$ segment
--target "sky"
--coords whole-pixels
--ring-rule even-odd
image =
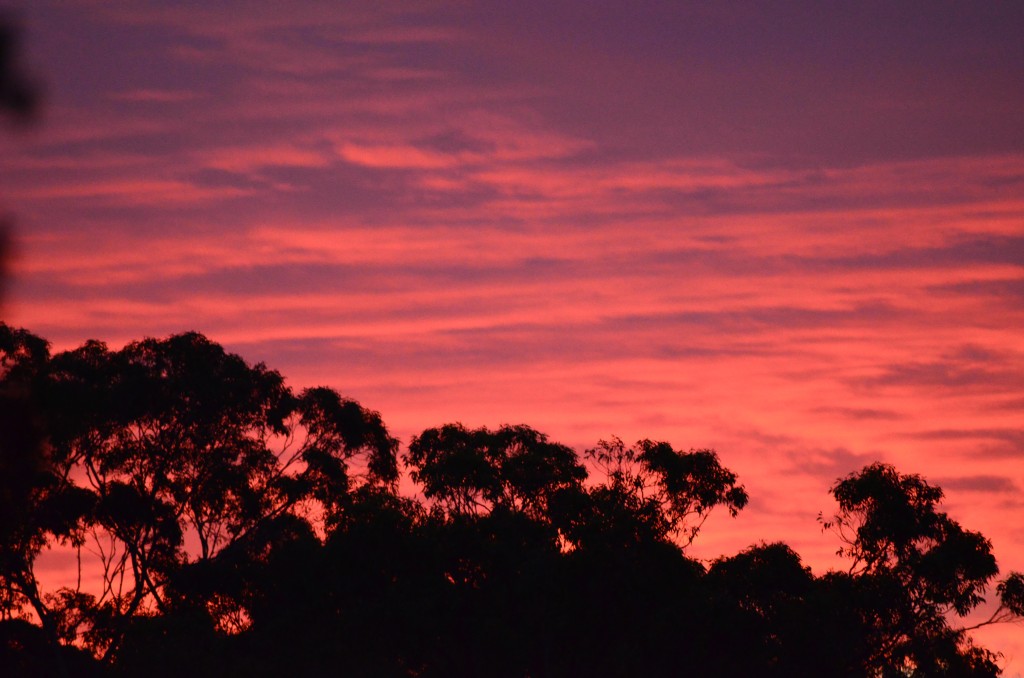
[[[822,532],[816,518],[835,509],[827,491],[837,479],[879,460],[944,487],[949,514],[991,540],[1002,571],[1024,570],[1024,46],[1024,4],[1016,2],[704,3],[678,2],[310,2],[33,0],[7,3],[23,20],[26,65],[45,89],[43,113],[33,128],[0,135],[0,210],[15,219],[15,249],[3,306],[4,320],[44,336],[60,351],[95,337],[113,345],[195,329],[249,360],[280,370],[295,388],[326,384],[376,410],[403,441],[428,427],[458,420],[469,426],[525,423],[581,450],[604,438],[667,440],[679,449],[714,448],[745,485],[753,500],[737,519],[713,515],[689,554],[710,559],[761,541],[787,541],[818,573],[839,566],[837,536]],[[979,631],[978,640],[1004,654],[1008,677],[1024,672],[1022,626]]]

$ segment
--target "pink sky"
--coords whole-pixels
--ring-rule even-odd
[[[0,139],[0,201],[17,219],[17,255],[4,307],[5,320],[49,338],[59,350],[96,337],[113,344],[193,329],[285,374],[295,387],[327,384],[377,410],[403,440],[429,426],[457,420],[471,426],[527,423],[580,450],[605,437],[664,439],[680,448],[713,447],[746,485],[753,502],[737,519],[713,517],[690,554],[714,558],[762,540],[785,540],[819,572],[834,564],[835,537],[821,533],[814,517],[832,509],[827,490],[835,479],[879,459],[943,486],[951,515],[990,538],[1003,572],[1024,569],[1024,53],[1019,43],[1024,7],[1012,4],[859,3],[825,9],[816,2],[703,7],[686,3],[469,2],[225,3],[187,8],[154,0],[124,6],[89,0],[22,2],[29,64],[48,89],[44,115],[34,130]],[[1008,677],[1024,672],[1024,633],[1011,625],[978,636],[1005,654]]]

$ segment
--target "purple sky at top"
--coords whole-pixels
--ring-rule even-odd
[[[992,539],[1002,570],[1024,569],[1024,90],[1024,4],[1012,3],[371,2],[42,2],[20,3],[28,65],[45,85],[48,100],[36,127],[0,139],[0,206],[16,218],[17,253],[5,299],[4,317],[67,348],[93,337],[113,343],[195,329],[248,358],[281,370],[296,387],[326,383],[378,410],[403,441],[426,427],[457,419],[474,426],[524,422],[579,448],[609,436],[664,439],[681,448],[713,446],[748,486],[753,504],[736,520],[714,516],[693,549],[700,558],[731,553],[757,540],[786,540],[819,570],[834,564],[835,539],[814,522],[834,479],[878,458],[942,484],[953,516]],[[1021,670],[1024,648],[1017,628],[983,637],[1008,654],[1008,676]]]

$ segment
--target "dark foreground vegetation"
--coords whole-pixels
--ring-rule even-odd
[[[999,673],[992,654],[972,644],[958,620],[994,591],[1003,603],[989,622],[1011,620],[1024,612],[1024,579],[1016,573],[1000,581],[988,541],[940,512],[941,490],[879,463],[837,481],[832,490],[840,509],[824,526],[835,532],[850,569],[815,577],[785,543],[763,543],[705,566],[685,554],[710,510],[737,512],[747,504],[746,492],[712,450],[679,451],[664,443],[605,441],[581,455],[525,426],[470,430],[456,424],[425,430],[401,452],[378,415],[324,387],[291,392],[278,372],[246,362],[196,333],[137,342],[115,352],[96,341],[54,356],[41,338],[0,324],[0,674],[23,676],[532,676],[993,676]],[[39,555],[50,548],[64,552],[81,582],[58,589],[39,576]]]

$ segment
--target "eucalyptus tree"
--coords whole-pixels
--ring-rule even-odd
[[[747,505],[748,495],[735,474],[720,463],[716,451],[705,449],[682,451],[674,449],[669,443],[645,440],[628,447],[619,438],[611,438],[586,451],[584,456],[595,469],[599,478],[588,490],[585,500],[568,517],[567,533],[571,541],[584,545],[621,545],[640,542],[663,542],[670,539],[683,549],[692,544],[712,510],[721,505],[733,517]]]
[[[35,522],[28,555],[36,554],[47,539],[64,540],[74,549],[86,573],[99,571],[99,587],[68,586],[47,595],[35,595],[32,557],[5,563],[5,582],[13,581],[8,608],[27,600],[40,620],[62,619],[62,641],[82,643],[106,657],[115,654],[127,626],[136,617],[168,613],[176,604],[203,605],[215,626],[235,632],[245,629],[248,614],[238,599],[209,587],[206,599],[175,597],[174,583],[188,570],[217,571],[195,566],[225,559],[221,554],[242,549],[256,559],[274,542],[274,532],[298,519],[321,537],[344,512],[351,491],[364,486],[393,492],[397,479],[396,440],[389,435],[379,416],[323,386],[294,394],[279,373],[261,364],[251,365],[195,332],[161,339],[144,339],[115,350],[93,340],[76,349],[40,359],[31,379],[23,379],[46,437],[46,481],[34,483],[40,498],[32,512]],[[40,503],[55,493],[59,487],[62,499],[58,525],[43,523],[40,517],[55,515]],[[24,348],[5,352],[9,362],[28,350]],[[20,373],[12,367],[4,378],[7,385]]]
[[[527,426],[503,426],[494,431],[484,428],[470,430],[459,424],[449,424],[441,427],[427,429],[411,440],[405,460],[411,470],[412,479],[422,484],[424,495],[450,515],[485,514],[497,510],[517,511],[539,520],[550,520],[551,503],[558,493],[579,490],[587,474],[576,453],[570,447],[549,441],[546,436]]]
[[[988,620],[969,626],[953,621],[965,617],[980,605],[999,571],[990,543],[981,533],[967,530],[939,508],[944,492],[918,475],[900,473],[889,464],[875,463],[838,481],[831,490],[840,508],[833,518],[822,521],[825,528],[835,530],[844,544],[838,552],[852,561],[846,574],[853,595],[849,596],[870,648],[866,662],[871,670],[882,675],[947,675],[986,676],[999,674],[994,655],[974,645],[967,632],[982,625],[1019,619],[1024,612],[1024,579],[1015,572],[996,584],[999,605]],[[832,579],[834,583],[844,578],[837,574]]]

